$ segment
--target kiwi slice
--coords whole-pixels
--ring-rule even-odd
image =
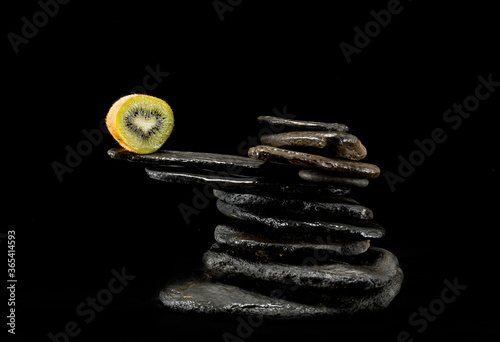
[[[149,154],[155,152],[163,145],[170,135],[173,129],[174,121],[173,111],[166,102],[153,96],[137,94],[131,94],[121,98],[114,103],[107,114],[106,123],[109,130],[112,135],[122,147],[132,152],[143,154]]]

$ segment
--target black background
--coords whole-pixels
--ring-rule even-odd
[[[5,81],[3,95],[3,144],[4,232],[16,229],[16,337],[29,341],[50,341],[46,334],[63,331],[68,321],[76,321],[82,332],[69,340],[102,341],[139,341],[222,340],[225,331],[237,336],[237,319],[222,320],[167,313],[153,302],[161,285],[176,275],[198,267],[203,253],[213,242],[213,228],[226,219],[216,210],[214,201],[186,224],[178,209],[179,203],[193,204],[192,186],[169,185],[150,180],[140,166],[110,159],[105,152],[118,144],[107,134],[60,183],[51,163],[65,163],[67,145],[74,148],[85,138],[81,130],[96,130],[113,102],[143,83],[147,66],[169,73],[149,94],[165,99],[174,110],[176,125],[165,149],[237,154],[239,145],[258,132],[257,115],[273,115],[273,108],[296,115],[297,119],[346,123],[368,148],[366,161],[379,165],[382,171],[397,172],[400,155],[406,158],[416,147],[414,140],[429,138],[434,128],[443,128],[448,138],[392,192],[383,176],[353,196],[374,210],[376,221],[387,229],[386,238],[373,244],[387,248],[398,256],[406,277],[402,289],[388,309],[377,315],[354,319],[296,323],[265,322],[244,340],[286,340],[363,341],[372,340],[397,341],[398,333],[407,330],[416,341],[498,341],[497,253],[497,171],[495,167],[499,89],[454,131],[443,119],[443,112],[474,93],[480,75],[500,81],[498,45],[498,17],[492,5],[470,2],[402,1],[403,10],[348,63],[338,45],[343,41],[353,45],[354,29],[374,19],[369,12],[387,8],[387,1],[357,2],[245,1],[219,17],[211,1],[69,2],[15,53],[7,37],[9,32],[21,34],[23,16],[30,18],[41,9],[37,1],[27,1],[4,10]],[[136,278],[88,324],[74,311],[79,304],[107,286],[112,270],[124,269]],[[412,314],[439,297],[446,280],[456,279],[468,288],[420,333],[408,320]],[[7,315],[6,294],[3,306]]]

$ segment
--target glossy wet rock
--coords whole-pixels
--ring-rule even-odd
[[[369,180],[365,178],[361,178],[341,177],[333,174],[327,171],[324,171],[307,169],[305,170],[299,170],[299,177],[307,181],[319,183],[334,184],[338,184],[355,187],[361,188],[369,186]]]
[[[393,254],[383,248],[371,247],[366,253],[350,257],[349,261],[333,262],[322,265],[316,265],[307,263],[296,265],[250,260],[229,255],[223,251],[209,250],[203,255],[203,261],[209,272],[216,279],[226,279],[238,277],[247,277],[267,281],[307,287],[311,289],[329,290],[360,290],[364,291],[384,287],[397,272],[398,266],[398,260]]]
[[[300,262],[309,257],[320,259],[324,262],[335,256],[342,255],[357,255],[366,252],[370,245],[369,240],[353,241],[326,241],[319,239],[314,243],[310,243],[299,240],[287,240],[280,236],[272,236],[244,229],[245,225],[236,225],[238,224],[227,225],[223,224],[216,227],[214,234],[215,240],[220,244],[235,249],[237,254],[242,252],[247,255],[255,255],[266,259],[284,262]]]
[[[334,262],[318,265],[311,261],[296,265],[282,263],[270,261],[259,261],[233,256],[223,251],[218,251],[216,247],[204,253],[203,262],[208,272],[215,280],[235,284],[249,289],[260,288],[265,295],[268,289],[278,290],[285,294],[288,299],[305,303],[341,305],[338,297],[356,294],[375,292],[385,287],[396,277],[400,271],[397,258],[391,253],[384,249],[372,247],[365,253],[357,256],[351,256],[349,262]]]
[[[225,172],[230,175],[235,175],[248,173],[252,174],[265,172],[269,169],[264,162],[254,159],[242,156],[199,152],[162,150],[151,154],[139,154],[128,151],[122,148],[113,148],[107,151],[110,158],[149,165],[162,166],[180,166],[188,168],[197,169],[220,170]]]
[[[242,207],[230,204],[218,199],[217,206],[220,212],[229,217],[250,222],[261,224],[273,229],[278,229],[286,233],[290,231],[296,234],[303,233],[301,234],[316,235],[321,238],[328,237],[347,237],[353,240],[378,239],[383,237],[385,233],[384,229],[374,222],[363,220],[357,221],[355,225],[352,223],[317,221],[312,218],[308,220],[290,219],[286,217],[281,217],[274,214],[265,214],[258,210],[252,209],[248,207]]]
[[[288,148],[295,150],[298,148],[305,148],[317,150],[315,153],[358,161],[366,157],[367,151],[365,147],[357,137],[345,132],[331,132],[297,131],[295,132],[289,132],[265,135],[261,136],[261,143],[268,146]]]
[[[360,162],[326,157],[312,154],[289,150],[263,145],[259,145],[249,149],[248,153],[249,157],[265,161],[276,163],[288,163],[292,165],[296,165],[308,168],[325,170],[344,175],[349,175],[353,177],[368,178],[377,178],[380,174],[380,170],[376,165]]]
[[[290,129],[297,130],[311,130],[340,131],[347,132],[349,128],[345,125],[340,123],[328,123],[312,121],[297,120],[291,119],[282,118],[271,116],[259,116],[257,119],[258,123],[265,124],[276,126],[283,126]]]
[[[219,315],[255,317],[261,317],[265,319],[280,320],[306,319],[310,318],[331,317],[378,311],[388,306],[394,297],[399,292],[402,279],[402,273],[398,273],[387,285],[374,293],[354,296],[345,296],[341,298],[343,304],[336,307],[329,307],[322,305],[313,305],[303,304],[287,300],[276,291],[270,295],[266,295],[250,290],[246,290],[236,286],[214,281],[203,273],[197,273],[190,277],[179,279],[169,284],[162,289],[159,295],[159,299],[166,308],[175,312],[204,314],[205,315]]]
[[[202,174],[190,173],[183,171],[151,169],[153,168],[146,168],[146,172],[150,178],[170,183],[187,184],[195,185],[199,184],[218,189],[235,190],[254,192],[274,192],[286,194],[314,194],[320,196],[331,196],[344,195],[349,193],[350,189],[344,186],[339,185],[335,186],[324,186],[320,187],[314,184],[305,182],[301,183],[295,182],[286,182],[280,183],[269,179],[265,177],[237,176],[232,176],[224,173],[218,174]]]
[[[338,218],[342,217],[363,220],[369,220],[373,219],[373,214],[372,210],[349,198],[341,197],[333,197],[328,201],[315,201],[297,198],[278,196],[269,196],[245,193],[237,193],[218,190],[214,190],[214,195],[227,203],[237,205],[254,207],[258,210],[265,212],[285,213],[290,212],[307,217]]]

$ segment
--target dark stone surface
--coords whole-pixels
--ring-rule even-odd
[[[229,217],[250,222],[258,223],[269,227],[269,228],[281,230],[285,234],[289,232],[297,236],[297,234],[312,235],[321,238],[335,238],[340,237],[355,240],[376,239],[381,238],[385,235],[385,230],[377,224],[371,221],[361,220],[348,223],[320,221],[314,220],[314,216],[308,220],[278,216],[275,214],[265,214],[258,210],[245,207],[245,208],[217,199],[217,207],[220,212]]]
[[[263,135],[260,140],[262,144],[275,147],[289,148],[295,150],[298,148],[308,148],[320,155],[349,159],[350,160],[360,160],[366,157],[367,151],[365,147],[357,137],[345,132],[333,132],[329,131],[325,132],[313,131],[295,131],[275,134]]]
[[[320,202],[307,199],[302,196],[286,196],[282,194],[274,193],[263,194],[241,193],[231,192],[218,189],[214,189],[215,196],[222,199],[227,198],[229,203],[254,206],[252,205],[273,205],[278,206],[290,204],[297,202]],[[329,198],[325,198],[322,202],[329,203],[344,203],[359,204],[359,202],[352,198],[343,196],[330,196]]]
[[[361,205],[353,199],[343,197],[331,198],[330,201],[315,201],[288,197],[268,196],[244,193],[245,194],[224,191],[220,190],[214,190],[214,195],[218,198],[230,204],[255,207],[265,212],[292,212],[298,215],[302,215],[312,217],[330,218],[330,219],[343,217],[364,220],[369,220],[373,219],[373,213],[371,209]]]
[[[345,260],[318,265],[311,260],[305,260],[304,264],[294,265],[270,261],[254,260],[243,258],[228,254],[217,245],[203,255],[203,261],[208,272],[215,280],[240,286],[247,289],[258,289],[262,293],[267,295],[273,290],[281,291],[288,299],[308,304],[343,305],[341,297],[374,292],[386,286],[396,277],[400,271],[397,258],[391,253],[385,249],[370,247],[368,251],[360,255],[350,257],[349,261]]]
[[[294,265],[272,262],[250,260],[229,255],[217,244],[203,255],[203,261],[209,273],[216,279],[228,279],[239,276],[287,284],[292,284],[325,291],[337,290],[342,291],[366,291],[382,287],[387,284],[397,272],[398,260],[392,253],[384,249],[376,247],[370,247],[368,251],[360,255],[350,257],[347,262],[345,258],[338,262],[333,261],[327,264],[319,265],[306,263],[298,265]]]
[[[340,177],[329,172],[325,171],[307,169],[305,170],[299,170],[299,177],[307,181],[315,182],[319,183],[338,184],[361,188],[369,186],[369,180],[365,178]]]
[[[319,186],[313,183],[285,182],[280,183],[264,177],[238,176],[232,176],[225,173],[213,174],[205,174],[191,173],[175,170],[159,170],[150,168],[146,168],[146,173],[153,179],[159,180],[172,183],[187,184],[205,184],[213,188],[239,191],[260,192],[274,192],[286,194],[313,194],[324,197],[349,194],[350,189],[344,186]]]
[[[247,157],[221,154],[200,152],[178,151],[161,150],[155,153],[142,155],[130,152],[122,148],[113,148],[108,150],[108,154],[111,158],[150,165],[161,166],[181,166],[189,168],[216,170],[220,170],[225,172],[230,175],[247,174],[256,174],[270,171],[271,168],[262,161]],[[273,165],[279,167],[280,165]]]
[[[319,261],[324,262],[338,255],[357,255],[366,252],[370,245],[370,240],[352,241],[335,241],[310,243],[298,240],[292,241],[287,241],[281,237],[271,236],[246,229],[241,229],[242,225],[236,225],[218,225],[215,230],[214,235],[216,241],[220,244],[228,247],[237,249],[237,253],[243,251],[245,255],[253,254],[256,256],[271,260],[283,262],[302,262],[305,258],[314,257]]]
[[[291,128],[295,130],[313,130],[340,131],[347,132],[348,128],[346,125],[338,123],[327,123],[319,122],[288,119],[271,116],[259,116],[257,119],[258,122],[262,124],[267,124],[277,126],[284,126],[287,128]]]
[[[252,158],[258,159],[275,163],[288,163],[292,165],[296,165],[308,168],[319,169],[335,172],[337,174],[350,175],[354,177],[369,178],[377,178],[380,174],[380,169],[375,165],[361,162],[330,158],[322,156],[268,146],[262,145],[249,148],[248,155]]]
[[[246,290],[239,287],[214,281],[204,273],[200,272],[191,276],[178,279],[165,286],[159,294],[159,299],[166,308],[175,312],[204,314],[209,315],[222,315],[250,317],[260,317],[272,320],[290,320],[351,315],[367,312],[376,312],[388,306],[392,300],[399,292],[402,280],[403,274],[399,271],[393,279],[384,287],[375,292],[352,296],[344,296],[340,298],[341,304],[336,307],[329,307],[322,305],[311,305],[293,302],[276,292],[271,296],[261,294],[254,291]]]

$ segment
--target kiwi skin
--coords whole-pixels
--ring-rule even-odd
[[[106,117],[106,124],[110,133],[119,144],[125,149],[132,152],[137,153],[141,153],[130,146],[124,141],[120,135],[116,124],[117,118],[118,113],[123,104],[124,104],[129,100],[133,98],[138,96],[149,97],[153,97],[148,95],[140,94],[131,94],[122,97],[115,102],[110,108]],[[167,104],[168,108],[171,110],[169,105]]]

